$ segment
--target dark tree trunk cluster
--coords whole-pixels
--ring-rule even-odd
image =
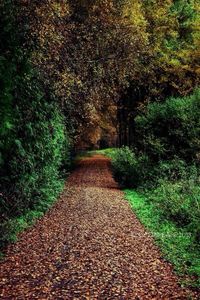
[[[137,113],[137,109],[138,105],[141,100],[141,93],[138,91],[135,92],[131,87],[120,99],[118,103],[117,115],[118,121],[118,145],[119,147],[124,146],[130,146],[134,144],[135,128],[134,123],[134,119]]]

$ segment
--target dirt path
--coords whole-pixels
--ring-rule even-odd
[[[19,241],[8,248],[6,259],[0,266],[0,299],[106,299],[128,299],[132,300],[137,299],[187,299],[186,292],[178,286],[177,279],[173,273],[170,265],[162,260],[159,252],[152,239],[145,231],[143,227],[133,213],[128,203],[123,198],[123,194],[118,188],[111,175],[109,168],[109,160],[101,156],[96,156],[91,158],[84,159],[70,177],[61,198],[45,217],[38,221],[35,226],[22,234]]]

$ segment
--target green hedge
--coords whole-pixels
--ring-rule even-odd
[[[136,134],[135,139],[137,148],[151,157],[155,159],[170,159],[176,156],[188,160],[194,159],[199,155],[200,151],[200,89],[197,89],[189,96],[178,98],[169,98],[163,103],[154,102],[148,105],[144,114],[138,115],[135,119]]]
[[[32,214],[39,215],[48,209],[48,208],[57,197],[63,186],[63,169],[69,169],[70,162],[69,147],[69,140],[65,128],[63,117],[56,104],[48,99],[35,78],[27,75],[23,77],[17,87],[17,91],[20,96],[16,101],[16,105],[13,105],[13,119],[10,128],[12,135],[8,129],[2,136],[0,145],[1,161],[1,170],[0,175],[1,179],[0,188],[1,192],[0,199],[0,210],[1,222],[0,226],[1,234],[1,244],[3,245],[13,238],[15,230],[18,231],[19,224],[18,219],[26,215],[30,218],[29,212],[32,211]]]
[[[34,70],[29,61],[31,56],[30,49],[24,46],[28,33],[28,25],[25,20],[20,18],[21,8],[21,4],[8,0],[0,2],[0,29],[1,33],[0,38],[0,248],[5,246],[7,243],[16,239],[16,234],[32,223],[34,219],[41,216],[50,206],[57,197],[63,186],[63,178],[70,166],[69,139],[65,127],[64,117],[59,109],[54,95],[44,84],[36,70]]]

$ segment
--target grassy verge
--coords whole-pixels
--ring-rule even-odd
[[[156,242],[160,248],[162,253],[164,257],[174,265],[174,268],[178,275],[180,275],[182,284],[189,285],[195,287],[200,287],[200,261],[199,250],[195,245],[193,237],[185,228],[177,227],[172,221],[164,219],[162,216],[162,211],[144,196],[133,190],[127,189],[124,191],[126,198],[130,203],[134,211],[141,222],[150,232],[154,237]]]
[[[116,148],[106,148],[108,149],[96,150],[84,151],[80,153],[75,157],[74,162],[76,165],[76,162],[80,161],[82,159],[87,157],[91,157],[96,154],[106,155],[104,156],[111,158],[111,160],[114,156],[116,151]]]
[[[101,154],[106,156],[110,158],[113,158],[116,152],[116,149],[118,148],[108,148],[104,149],[95,151],[96,154]]]

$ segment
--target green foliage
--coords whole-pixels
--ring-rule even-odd
[[[69,150],[69,139],[65,127],[63,114],[59,108],[51,91],[46,89],[40,78],[40,74],[34,70],[30,62],[29,63],[28,49],[24,47],[24,42],[27,31],[25,21],[22,17],[22,7],[12,1],[6,0],[0,2],[0,105],[1,108],[0,113],[0,248],[16,238],[16,234],[25,228],[37,217],[41,216],[50,206],[57,197],[63,186],[63,176],[69,168],[70,161]]]
[[[14,236],[13,232],[18,232],[18,227],[20,227],[19,219],[17,219],[17,223],[12,221],[14,217],[26,214],[30,211],[42,212],[46,211],[57,197],[63,186],[63,179],[64,171],[63,167],[69,171],[69,140],[66,133],[63,117],[56,104],[46,98],[40,86],[33,76],[28,75],[21,79],[21,83],[17,86],[18,95],[21,95],[17,102],[15,109],[15,125],[12,129],[14,138],[10,143],[10,148],[3,152],[3,162],[1,172],[1,191],[0,214],[2,216],[1,231],[3,232],[0,243],[5,244],[8,240],[9,235]]]
[[[18,60],[19,52],[17,45],[18,36],[16,32],[15,25],[15,14],[13,11],[14,8],[10,1],[1,1],[0,4],[0,109],[0,169],[5,159],[5,152],[10,148],[13,137],[14,138],[12,129],[14,125],[13,123],[14,111],[12,108],[13,102],[13,92],[14,86],[17,81],[18,80],[16,66]]]
[[[116,179],[123,185],[128,186],[137,187],[144,179],[149,162],[148,163],[148,158],[144,155],[139,156],[139,157],[128,147],[124,147],[115,151],[114,155],[112,159],[112,165]]]
[[[146,153],[151,157],[155,159],[167,159],[172,158],[177,155],[182,158],[189,160],[196,158],[200,151],[200,142],[199,138],[200,134],[200,91],[199,89],[189,96],[180,98],[170,98],[162,103],[155,102],[148,105],[145,113],[136,117],[135,119],[136,133],[136,143],[138,148]]]
[[[134,152],[133,152],[127,147],[123,147],[117,151],[112,161],[112,165],[114,170],[114,174],[117,179],[121,181],[120,182],[123,186],[123,184],[127,184],[127,186],[130,186],[130,184],[135,185],[137,185],[138,175],[138,162],[136,159]]]
[[[133,145],[135,139],[134,132],[134,121],[135,117],[138,113],[137,108],[141,108],[150,102],[163,101],[168,97],[175,96],[186,96],[199,86],[200,80],[200,58],[199,54],[200,40],[200,7],[199,0],[174,0],[176,1],[168,0],[159,1],[153,0],[144,0],[140,2],[142,6],[142,14],[145,26],[143,26],[140,32],[142,36],[146,35],[148,40],[143,56],[139,59],[139,70],[136,77],[134,73],[130,75],[129,85],[127,90],[121,98],[118,105],[119,109],[118,117],[120,132],[120,146],[125,145]],[[158,139],[152,139],[148,135],[147,146],[153,147],[159,155],[168,150],[165,147],[165,141]],[[133,15],[137,20],[138,14],[133,6]],[[134,67],[134,71],[138,70]]]
[[[171,220],[179,226],[186,228],[192,235],[195,239],[196,242],[200,244],[200,226],[199,222],[200,218],[200,196],[199,179],[198,177],[194,179],[184,179],[174,182],[161,179],[160,178],[159,183],[156,189],[147,194],[150,201],[159,207],[162,212],[163,216],[169,220]]]
[[[4,204],[0,210],[1,214],[5,208],[13,214],[20,214],[24,209],[33,208],[43,199],[44,210],[47,199],[55,196],[60,188],[59,177],[60,168],[63,162],[64,157],[68,152],[68,143],[63,119],[56,105],[52,102],[48,102],[43,93],[41,88],[33,76],[25,74],[25,80],[22,76],[21,82],[17,87],[19,98],[16,104],[15,111],[15,127],[12,128],[13,138],[9,149],[7,148],[3,158],[10,158],[4,159],[4,163],[2,167],[2,185]],[[16,201],[5,200],[9,191]]]
[[[106,156],[112,159],[113,158],[114,158],[116,153],[118,149],[114,148],[106,148],[106,149],[94,151],[94,153],[101,154]]]
[[[199,183],[200,169],[198,164],[189,165],[184,161],[177,158],[169,161],[161,161],[156,164],[150,163],[150,157],[149,159],[141,155],[139,156],[127,147],[117,150],[115,155],[111,162],[114,169],[114,174],[121,184],[130,187],[136,188],[142,192],[153,204],[159,208],[162,213],[164,218],[174,222],[177,226],[186,227],[198,244],[200,243],[200,228],[199,224],[200,216],[200,192]]]
[[[16,242],[17,240],[17,234],[18,234],[30,226],[33,225],[36,220],[37,219],[42,217],[44,213],[37,208],[37,210],[29,210],[24,214],[18,217],[10,218],[5,221],[0,223],[0,234],[1,238],[0,239],[0,243],[1,247],[6,245],[9,243]],[[1,256],[1,251],[0,254]]]
[[[199,142],[200,130],[200,91],[197,90],[189,96],[181,98],[170,98],[162,103],[155,102],[148,105],[143,113],[135,118],[135,128],[136,134],[134,138],[135,152],[127,147],[119,149],[113,159],[114,174],[116,174],[119,181],[129,187],[137,188],[144,196],[138,198],[136,192],[130,190],[126,192],[128,198],[131,202],[134,209],[143,223],[154,233],[157,240],[167,258],[173,263],[177,271],[183,274],[199,276],[199,266],[200,228],[199,224],[200,216],[200,194],[199,181],[200,175],[199,160],[200,146]]]
[[[175,15],[179,23],[179,29],[178,34],[179,32],[178,38],[179,44],[183,45],[187,43],[192,43],[193,41],[192,35],[194,31],[193,28],[194,24],[197,19],[197,11],[195,8],[195,0],[186,1],[184,0],[176,0],[171,7],[171,11],[173,15]]]
[[[140,186],[144,189],[154,189],[159,184],[159,180],[162,179],[166,181],[169,181],[173,183],[178,181],[181,180],[186,180],[189,178],[196,181],[199,175],[200,170],[198,164],[195,163],[190,165],[185,162],[185,161],[180,159],[177,157],[173,158],[175,159],[169,160],[162,160],[156,163],[155,162],[151,163],[146,171],[148,172],[148,176],[143,181]]]
[[[196,242],[194,233],[189,226],[185,227],[183,226],[179,226],[170,219],[166,219],[163,215],[163,208],[157,205],[157,202],[151,201],[150,197],[145,196],[133,190],[125,190],[125,195],[140,220],[144,225],[152,234],[155,240],[161,249],[164,256],[166,258],[174,265],[176,271],[180,275],[187,275],[182,283],[188,285],[196,286],[196,287],[200,285],[200,281],[198,279],[200,276],[199,261],[200,263],[199,249],[196,245]],[[193,208],[193,213],[195,210]]]

